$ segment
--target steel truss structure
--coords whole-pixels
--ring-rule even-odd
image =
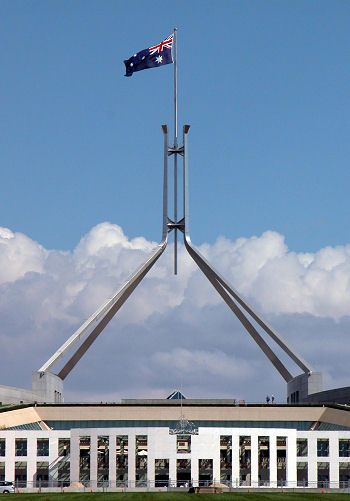
[[[92,315],[53,355],[38,371],[41,375],[51,371],[53,367],[69,349],[75,348],[74,353],[56,375],[63,381],[68,375],[144,278],[166,249],[170,232],[174,232],[175,274],[177,270],[177,232],[182,233],[185,247],[194,261],[230,309],[286,382],[291,383],[295,378],[256,328],[259,326],[268,338],[276,343],[282,350],[301,370],[302,374],[298,376],[308,377],[312,372],[311,368],[280,336],[207,261],[194,246],[191,241],[189,229],[188,172],[188,140],[189,124],[183,127],[183,140],[182,145],[178,145],[176,137],[173,145],[169,146],[168,131],[167,125],[162,126],[164,145],[163,200],[163,214],[162,237],[161,241],[150,257],[120,288],[117,292]],[[173,218],[169,217],[168,202],[168,188],[169,173],[168,160],[170,156],[174,156],[174,203]],[[182,156],[182,193],[183,213],[182,218],[178,219],[177,212],[178,182],[177,161]],[[80,340],[81,344],[76,348]]]

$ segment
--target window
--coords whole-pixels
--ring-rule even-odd
[[[258,436],[258,465],[259,485],[264,486],[269,486],[270,482],[270,442],[269,437],[265,436]]]
[[[121,435],[116,437],[116,452],[115,450],[116,458],[116,487],[128,487],[128,435]]]
[[[321,462],[317,463],[317,472],[318,488],[325,488],[329,487],[329,463],[327,462]]]
[[[58,442],[58,451],[59,457],[68,456],[70,453],[70,439],[64,438],[60,438]]]
[[[27,456],[27,439],[15,439],[15,455],[18,456]]]
[[[346,439],[339,439],[339,456],[342,457],[350,457],[350,440]]]
[[[240,462],[240,473],[239,486],[251,486],[251,436],[240,436],[239,440],[239,444],[240,450],[239,448]]]
[[[329,440],[327,439],[317,439],[317,456],[320,457],[328,457],[329,455]]]
[[[4,438],[1,438],[0,441],[0,455],[1,457],[5,456],[6,452],[6,443]]]
[[[91,441],[90,436],[80,436],[79,453],[79,478],[80,482],[84,485],[88,485],[90,480],[90,453]]]
[[[169,459],[155,459],[155,487],[167,487],[169,483]]]
[[[286,475],[287,453],[287,438],[284,436],[278,436],[276,441],[277,447],[277,486],[286,486]]]
[[[190,484],[191,480],[191,460],[189,459],[177,459],[177,487],[184,487]]]
[[[191,435],[177,435],[177,453],[190,453],[191,451]]]
[[[213,460],[211,459],[199,459],[198,462],[198,467],[199,475],[198,480],[199,486],[207,486],[212,485],[213,481]]]
[[[27,464],[28,463],[20,461],[22,462],[15,462],[15,482],[17,487],[26,487],[27,485]]]
[[[306,487],[308,486],[308,463],[306,462],[297,462],[297,486],[301,486]]]
[[[232,436],[222,435],[224,436],[220,436],[220,482],[227,485],[231,485],[232,470]]]
[[[308,454],[308,444],[307,439],[301,438],[299,439],[297,439],[297,456],[300,457],[306,457]]]
[[[97,465],[98,487],[102,487],[106,485],[107,487],[109,480],[109,436],[98,436],[97,445]]]
[[[146,435],[137,435],[136,438],[136,451],[135,449],[136,455],[136,482],[135,487],[142,487],[147,486],[147,468],[148,446],[148,441]]]
[[[37,456],[49,456],[49,439],[45,439],[37,439]]]
[[[339,487],[342,488],[349,488],[350,486],[350,463],[348,462],[339,462]]]
[[[0,462],[0,481],[4,481],[5,479],[5,462]]]
[[[36,481],[35,483],[36,487],[48,487],[49,475],[49,463],[47,462],[37,462],[36,477]]]

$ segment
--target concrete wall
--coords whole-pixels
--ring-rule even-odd
[[[63,380],[56,375],[52,373],[48,372],[41,372],[35,371],[32,375],[32,386],[33,390],[38,396],[38,402],[55,403],[59,403],[63,402]]]
[[[291,381],[287,383],[287,401],[291,404],[304,402],[308,401],[308,395],[322,391],[322,374],[319,372],[311,372],[307,374],[303,373],[296,377]]]
[[[30,390],[8,386],[0,385],[0,401],[2,404],[23,403],[33,403],[38,400],[38,394]]]
[[[56,375],[49,372],[34,372],[32,376],[32,390],[0,385],[0,403],[5,404],[34,403],[36,402],[41,403],[59,403],[63,402],[63,381]]]

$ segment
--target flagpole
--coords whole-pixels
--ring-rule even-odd
[[[177,57],[177,29],[175,26],[174,31],[174,44],[173,42],[174,50],[174,148],[175,152],[174,157],[174,222],[177,223],[177,203],[178,199],[177,184],[177,155],[176,150],[178,147],[178,90]],[[177,275],[177,227],[174,230],[174,274]]]

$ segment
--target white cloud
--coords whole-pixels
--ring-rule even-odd
[[[102,394],[111,396],[164,395],[176,386],[180,377],[186,378],[185,387],[195,396],[216,395],[249,398],[241,392],[243,386],[253,396],[267,393],[258,385],[282,386],[273,369],[245,333],[181,245],[179,249],[179,275],[174,278],[172,250],[171,245],[119,313],[117,317],[85,356],[67,381],[71,396],[83,393],[89,385],[92,395]],[[118,225],[103,222],[90,230],[71,253],[45,249],[25,235],[0,228],[0,313],[1,323],[0,340],[5,359],[0,370],[2,384],[25,385],[24,380],[49,357],[68,336],[138,268],[156,245],[142,237],[129,239]],[[326,371],[329,381],[344,383],[347,375],[339,370],[339,359],[348,360],[346,349],[350,327],[350,245],[322,249],[315,253],[297,253],[289,251],[281,234],[269,231],[258,237],[240,238],[234,241],[221,237],[212,245],[204,244],[199,249],[227,280],[263,313],[277,323],[280,331],[316,368]],[[344,348],[338,356],[326,347],[328,341]],[[333,367],[328,352],[334,354]]]
[[[26,236],[20,233],[14,233],[8,229],[0,227],[0,284],[7,282],[12,282],[22,277],[29,272],[37,272],[41,273],[43,270],[43,265],[47,252],[38,244]]]

